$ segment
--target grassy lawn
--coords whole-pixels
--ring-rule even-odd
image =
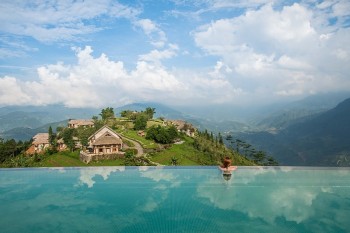
[[[79,153],[78,151],[76,152],[62,152],[47,156],[43,161],[41,161],[40,165],[44,167],[71,167],[82,166],[86,166],[86,164],[79,160]]]
[[[71,167],[90,166],[123,166],[124,164],[124,159],[109,160],[99,161],[92,162],[88,164],[83,163],[79,158],[79,151],[75,151],[77,152],[62,152],[58,153],[48,156],[42,161],[40,162],[40,166],[45,167]]]
[[[143,148],[148,149],[154,149],[158,147],[156,143],[153,142],[155,141],[148,140],[143,137],[139,136],[136,131],[132,130],[126,130],[128,131],[123,131],[122,134],[126,136],[136,140],[142,143]]]
[[[197,161],[200,156],[202,156],[202,154],[194,149],[191,144],[194,140],[186,137],[186,141],[182,144],[175,144],[171,146],[172,147],[168,149],[158,153],[155,153],[151,158],[152,161],[165,165],[171,165],[171,158],[173,157],[177,158],[178,165],[200,165]]]
[[[115,160],[104,160],[92,162],[87,165],[88,166],[122,166],[126,165],[124,163],[124,159],[121,159],[119,158]]]
[[[163,123],[163,122],[159,120],[149,120],[147,123],[147,128],[148,128],[155,125],[161,125],[162,127]]]

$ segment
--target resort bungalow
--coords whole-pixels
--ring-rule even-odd
[[[123,143],[121,137],[108,126],[104,126],[88,138],[89,144],[87,152],[81,151],[80,158],[82,161],[87,163],[93,160],[108,159],[115,159],[116,157],[120,157],[124,155],[124,153],[120,151],[123,147]]]
[[[180,132],[185,133],[186,135],[190,137],[194,137],[196,132],[196,128],[191,124],[187,123],[186,121],[180,120],[169,120],[169,123],[175,126],[179,133]]]
[[[69,119],[68,126],[70,128],[77,128],[81,126],[84,127],[93,127],[94,125],[94,123],[92,119],[71,119],[70,121]]]
[[[30,147],[26,152],[26,154],[32,154],[39,153],[37,154],[44,153],[47,148],[49,148],[50,144],[49,143],[49,134],[47,133],[38,133],[33,137],[33,141],[31,146]]]

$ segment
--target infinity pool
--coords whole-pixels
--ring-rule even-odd
[[[53,168],[31,169],[0,169],[0,232],[121,232],[230,232],[350,232],[350,169],[289,167],[239,167],[233,172],[230,180],[226,181],[217,167],[95,167],[91,168]]]

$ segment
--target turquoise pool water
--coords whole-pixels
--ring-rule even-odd
[[[97,167],[95,168],[52,168],[30,169],[0,169],[0,232],[131,232],[278,232],[350,232],[350,169],[287,167],[268,168],[264,167],[239,167],[233,172],[230,180],[226,181],[217,167]]]

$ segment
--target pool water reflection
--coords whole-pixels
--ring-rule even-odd
[[[88,168],[52,168],[30,169],[0,169],[0,216],[1,232],[338,232],[350,232],[350,169],[294,167],[239,167],[233,172],[230,180],[226,181],[217,167],[92,167]]]

